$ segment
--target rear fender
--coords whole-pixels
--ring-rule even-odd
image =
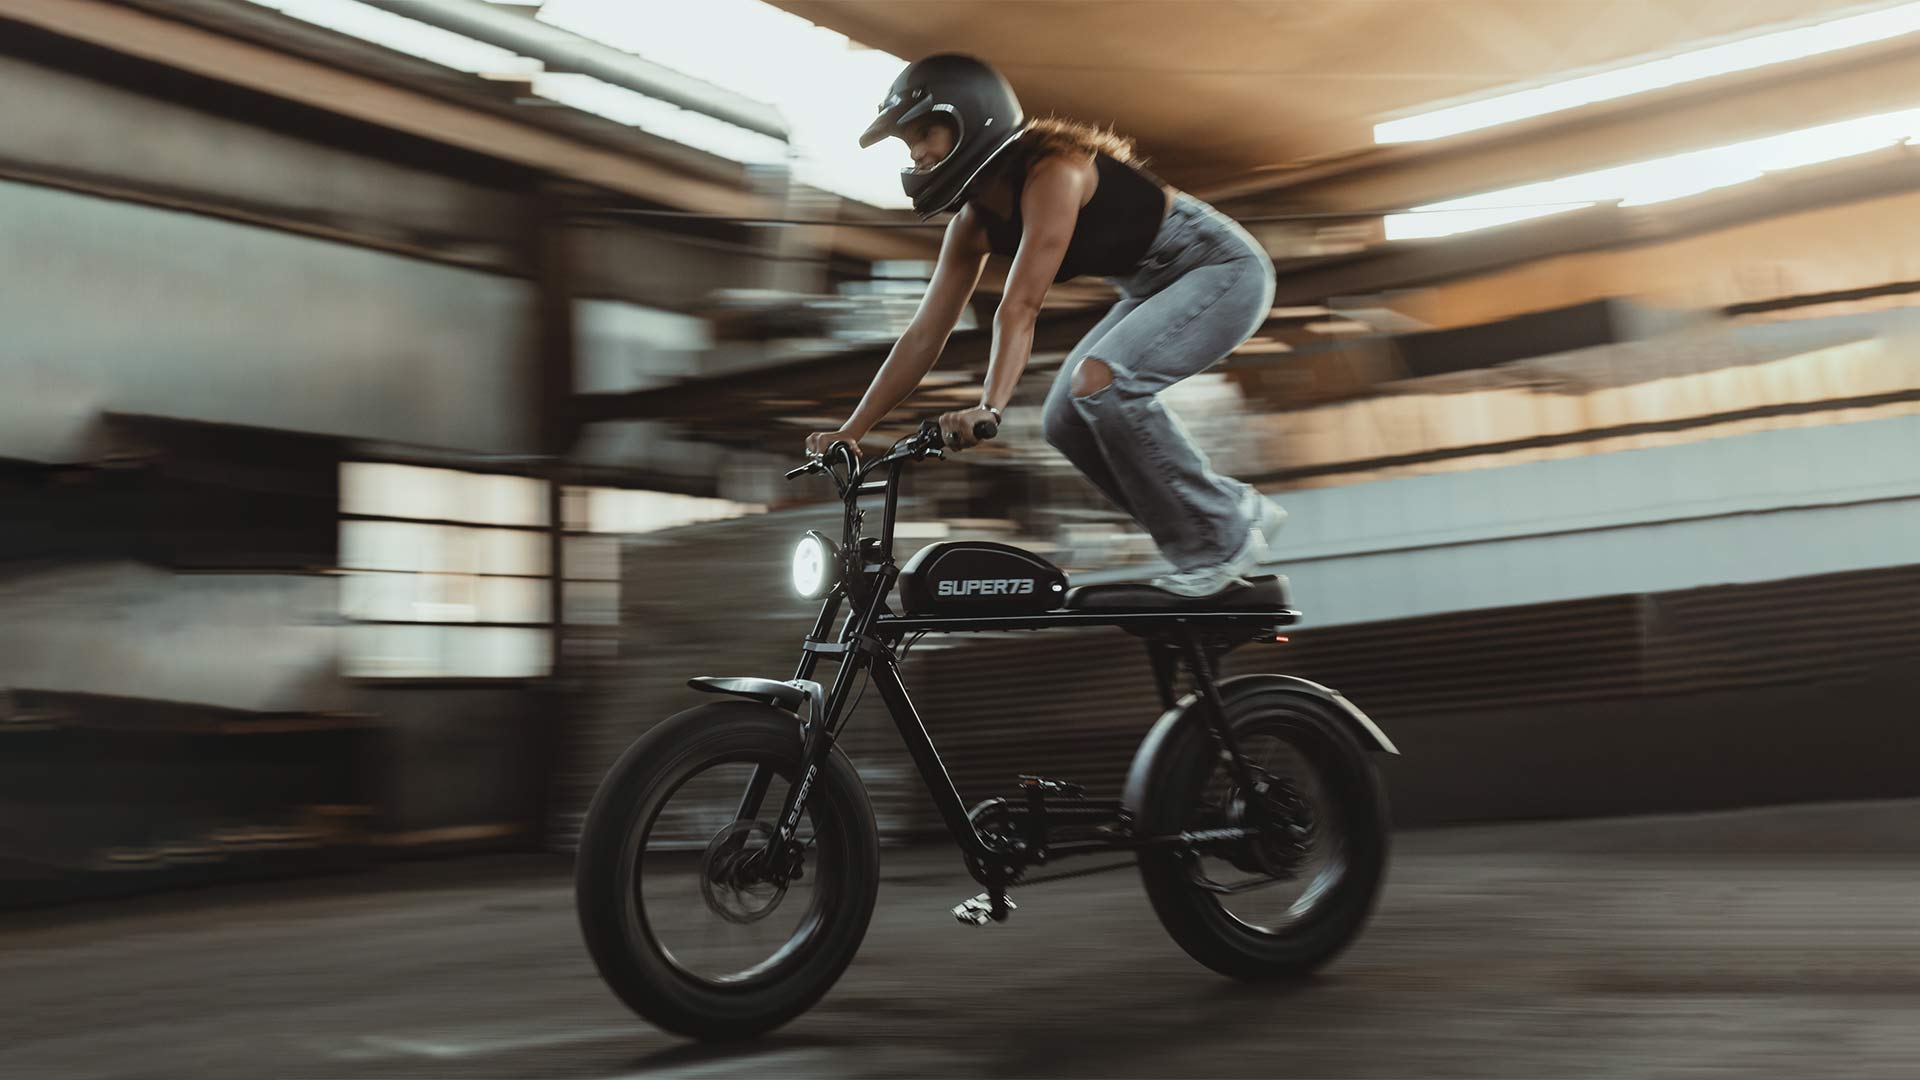
[[[1151,782],[1160,759],[1178,747],[1189,731],[1203,731],[1208,724],[1201,710],[1198,692],[1188,693],[1162,714],[1136,751],[1122,795],[1122,803],[1137,820],[1149,797]],[[1356,706],[1337,691],[1314,682],[1289,675],[1257,674],[1232,678],[1219,683],[1222,702],[1228,705],[1247,694],[1276,690],[1318,698],[1334,706],[1352,737],[1365,749],[1398,756],[1398,750],[1382,730]]]

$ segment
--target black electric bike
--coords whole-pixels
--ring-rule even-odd
[[[985,541],[936,542],[899,567],[892,556],[899,482],[907,464],[944,455],[932,422],[864,466],[843,443],[786,475],[829,475],[846,506],[841,542],[810,531],[794,554],[795,588],[822,602],[793,678],[692,678],[692,687],[728,697],[669,717],[634,742],[605,777],[586,816],[576,867],[577,911],[600,974],[627,1005],[662,1028],[711,1041],[753,1037],[792,1019],[822,998],[856,954],[877,900],[879,843],[870,797],[836,738],[863,676],[877,688],[982,893],[952,909],[959,921],[979,926],[1009,917],[1012,889],[1135,864],[1162,926],[1198,962],[1232,977],[1260,981],[1308,974],[1357,935],[1382,885],[1388,848],[1388,806],[1371,754],[1397,752],[1383,732],[1337,691],[1283,674],[1217,679],[1217,660],[1234,647],[1274,639],[1295,620],[1284,578],[1269,576],[1202,604],[1141,584],[1069,586],[1064,573],[1031,552]],[[1140,744],[1119,800],[1093,799],[1067,781],[1021,775],[1014,795],[965,806],[900,679],[897,659],[920,634],[1114,626],[1144,641],[1165,710]],[[1067,857],[1102,852],[1129,854],[1122,863],[1038,876],[1028,872]],[[863,499],[883,499],[878,536],[863,536]],[[838,663],[830,687],[811,677],[822,660]],[[1183,667],[1193,690],[1175,697]]]

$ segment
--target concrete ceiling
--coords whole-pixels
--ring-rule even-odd
[[[940,0],[775,0],[778,6],[868,45],[908,58],[945,50],[973,52],[1002,68],[1032,114],[1054,113],[1114,125],[1135,136],[1170,182],[1202,193],[1266,175],[1280,182],[1289,172],[1369,150],[1373,123],[1418,106],[1766,26],[1859,6],[1857,0]]]

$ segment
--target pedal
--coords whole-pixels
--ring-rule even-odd
[[[954,907],[951,912],[960,923],[982,927],[991,921],[1005,921],[1009,913],[1018,907],[1010,898],[1003,898],[1004,908],[996,915],[990,894],[983,893]]]
[[[1022,791],[1038,790],[1040,794],[1079,799],[1086,797],[1086,789],[1082,786],[1071,782],[1030,775],[1021,774],[1018,779]]]

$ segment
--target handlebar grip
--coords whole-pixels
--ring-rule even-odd
[[[973,434],[976,439],[982,441],[993,440],[997,435],[1000,426],[994,421],[990,420],[981,420],[976,422],[973,428]]]

